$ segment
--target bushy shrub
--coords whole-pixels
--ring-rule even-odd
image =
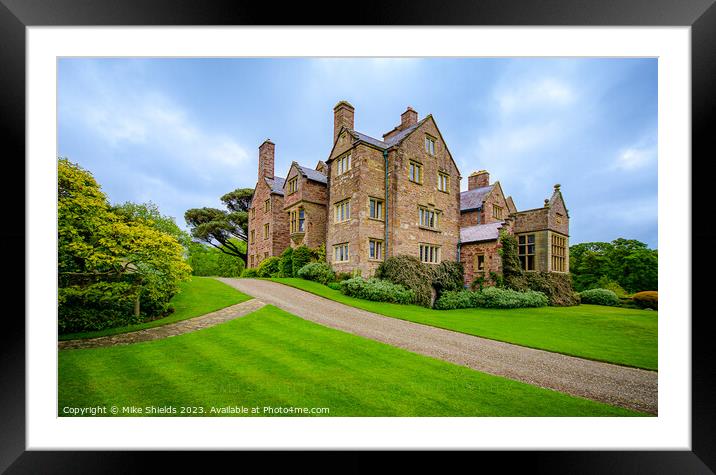
[[[502,289],[494,287],[489,287],[480,292],[482,296],[482,301],[479,301],[480,306],[488,308],[515,308],[538,307],[548,306],[549,301],[546,295],[542,292],[530,290],[525,292],[520,292],[509,289]]]
[[[620,304],[620,300],[613,291],[605,289],[590,289],[581,292],[580,295],[581,299],[581,303],[588,304],[611,306],[617,306]]]
[[[335,276],[335,280],[338,282],[349,279],[355,277],[352,272],[336,272]]]
[[[637,293],[632,296],[632,300],[641,308],[649,308],[654,310],[658,309],[658,291],[643,291]]]
[[[532,291],[521,292],[509,289],[502,289],[495,287],[487,287],[480,291],[471,291],[467,290],[446,292],[435,302],[435,308],[440,309],[475,308],[500,308],[504,309],[515,308],[540,307],[548,305],[548,299],[542,292]]]
[[[257,269],[257,276],[261,278],[277,277],[279,273],[279,266],[281,258],[277,256],[273,256],[263,260],[259,265]]]
[[[258,277],[257,270],[256,268],[245,268],[241,275],[242,278],[254,278]]]
[[[308,280],[319,282],[325,285],[335,279],[335,273],[327,263],[323,262],[313,262],[308,264],[307,264],[299,270],[298,277]]]
[[[443,261],[433,268],[433,277],[432,284],[437,293],[438,297],[444,292],[449,291],[456,291],[464,288],[464,271],[462,263],[451,261]]]
[[[147,315],[144,311],[138,317],[134,315],[134,306],[139,291],[138,287],[126,282],[101,282],[84,286],[76,286],[62,287],[58,289],[58,325],[60,334],[85,331],[93,331],[139,323],[143,322]]]
[[[480,306],[478,301],[483,297],[480,291],[459,290],[460,291],[445,291],[435,302],[434,308],[442,310],[454,309],[471,308],[479,307]]]
[[[326,262],[326,252],[325,243],[324,243],[314,248],[310,248],[311,256],[312,260],[314,260],[318,262]]]
[[[294,277],[293,268],[293,248],[289,247],[284,250],[281,255],[281,260],[279,266],[279,277]]]
[[[617,296],[617,297],[621,298],[626,296],[626,291],[622,288],[618,282],[612,280],[605,276],[602,276],[597,282],[593,288],[598,288],[610,290],[614,292]]]
[[[414,292],[400,285],[376,278],[372,278],[367,280],[360,277],[356,277],[345,280],[340,283],[340,289],[343,294],[350,296],[367,300],[406,304],[412,303],[414,299]]]
[[[505,277],[504,282],[506,288],[523,292],[530,290],[541,292],[547,296],[549,300],[549,305],[554,306],[571,306],[578,305],[580,301],[572,286],[571,275],[565,273],[539,272],[525,272],[521,274],[513,274]]]
[[[340,282],[330,282],[326,284],[328,287],[334,290],[340,290],[341,289]]]
[[[307,246],[303,245],[294,249],[292,255],[292,275],[297,276],[300,269],[311,261],[311,250]]]
[[[433,278],[433,271],[428,265],[424,264],[415,256],[400,255],[398,256],[390,257],[380,264],[375,273],[375,277],[381,279],[400,285],[413,291],[414,295],[414,299],[413,303],[427,307],[431,307],[434,299],[434,290],[432,286]]]

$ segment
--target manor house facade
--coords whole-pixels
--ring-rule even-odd
[[[569,216],[559,185],[555,185],[551,196],[545,200],[542,207],[518,211],[512,198],[506,197],[499,181],[491,182],[489,172],[482,170],[468,176],[468,190],[460,192],[460,172],[432,114],[418,121],[418,113],[410,107],[401,115],[399,124],[378,139],[356,131],[354,124],[355,108],[344,100],[334,106],[333,146],[327,156],[313,167],[292,163],[285,178],[274,175],[275,144],[268,139],[259,146],[258,178],[249,212],[248,234],[248,267],[256,267],[266,258],[279,255],[288,247],[325,245],[327,262],[338,272],[359,271],[363,277],[371,276],[384,258],[399,255],[412,255],[427,263],[436,264],[444,260],[460,261],[464,265],[466,286],[481,277],[488,281],[501,271],[501,259],[498,251],[500,230],[514,234],[517,239],[521,265],[525,271],[569,272]]]

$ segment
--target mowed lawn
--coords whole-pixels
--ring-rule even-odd
[[[308,322],[271,306],[267,306],[251,314],[207,329],[162,340],[123,346],[78,350],[59,351],[59,416],[64,415],[63,407],[115,406],[202,407],[204,416],[211,416],[210,407],[260,407],[264,417],[263,407],[288,407],[329,408],[328,416],[630,416],[642,414],[479,372]]]
[[[75,333],[60,335],[58,339],[63,340],[85,338],[91,338],[140,330],[159,326],[200,316],[253,298],[240,292],[228,285],[213,278],[192,276],[191,280],[180,283],[180,292],[170,301],[175,311],[163,318],[144,323],[108,329],[99,331]]]
[[[657,311],[652,311],[592,305],[581,305],[573,307],[551,307],[520,309],[477,309],[435,310],[412,305],[403,305],[369,301],[350,297],[319,283],[298,278],[276,278],[270,280],[301,289],[335,301],[383,315],[510,343],[601,361],[654,370],[658,368],[657,326],[658,322]]]

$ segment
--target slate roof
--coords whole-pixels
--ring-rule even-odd
[[[464,211],[481,208],[484,200],[494,187],[494,185],[490,185],[488,186],[461,192],[460,197],[460,210]]]
[[[300,173],[308,179],[314,181],[325,184],[327,184],[327,176],[319,171],[311,168],[296,164],[297,167]]]
[[[283,187],[285,182],[285,178],[275,177],[273,179],[265,177],[266,182],[271,188],[272,192],[280,195],[284,195]]]
[[[359,140],[377,147],[383,150],[387,149],[398,144],[423,123],[423,122],[431,116],[426,116],[425,118],[417,122],[416,124],[401,131],[385,141],[377,139],[366,134],[353,130],[349,129],[349,132]]]
[[[505,222],[501,221],[497,222],[477,225],[460,229],[460,242],[463,243],[497,240],[499,236],[499,230]]]

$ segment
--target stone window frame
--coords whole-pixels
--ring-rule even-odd
[[[268,198],[264,201],[264,212],[270,212],[271,210],[271,200],[272,199]]]
[[[336,166],[335,168],[336,172],[336,176],[340,176],[346,173],[352,169],[352,153],[350,152],[343,155],[336,159]]]
[[[269,252],[267,251],[265,251],[264,254],[262,261],[268,259],[269,255]]]
[[[410,182],[421,185],[423,184],[424,174],[424,167],[422,163],[418,161],[410,159],[409,164],[408,177]],[[414,180],[415,172],[412,170],[416,170],[419,177],[419,181]]]
[[[305,232],[305,208],[299,207],[294,209],[289,212],[289,216],[290,232],[292,234]],[[303,215],[303,217],[300,216]]]
[[[268,239],[270,235],[270,223],[264,223],[263,229],[264,231],[264,240]]]
[[[252,229],[250,232],[249,240],[249,244],[254,244],[255,242],[255,229]]]
[[[351,221],[351,198],[347,198],[337,202],[334,205],[334,223],[343,223]],[[339,214],[343,215],[344,219],[339,220]],[[343,210],[339,213],[339,209]]]
[[[288,194],[290,195],[297,192],[298,190],[298,176],[291,178],[288,182]]]
[[[432,156],[436,156],[436,149],[437,139],[434,137],[428,134],[426,134],[424,144],[425,142],[425,150],[428,155]]]
[[[556,213],[555,216],[555,221],[556,225],[562,225],[563,221],[563,215],[560,213]]]
[[[368,211],[368,215],[369,219],[371,219],[383,222],[385,218],[385,203],[384,199],[375,197],[369,196]],[[375,217],[371,215],[372,206],[371,208],[371,201],[376,203],[374,210],[380,208],[380,213]]]
[[[438,190],[444,193],[450,193],[450,174],[445,172],[439,171],[438,172]],[[441,186],[443,182],[441,179],[443,179],[444,177],[444,186],[445,184],[444,190]]]
[[[254,220],[256,216],[256,209],[254,205],[251,209],[251,216]]]
[[[524,233],[517,236],[518,246],[518,257],[519,257],[522,270],[527,271],[536,271],[536,233]],[[533,240],[530,244],[529,240],[530,236]],[[524,238],[524,242],[521,244],[521,238]],[[530,245],[532,248],[532,252],[529,252]],[[530,269],[530,261],[532,265]]]
[[[350,242],[346,242],[333,245],[333,254],[334,262],[339,263],[343,263],[350,262]],[[338,250],[342,251],[340,253],[341,259],[338,258],[339,255]]]
[[[485,275],[487,268],[487,257],[484,251],[479,253],[475,254],[473,261],[474,271],[475,273]],[[481,270],[479,266],[480,257],[482,257],[482,262],[483,266]]]
[[[422,263],[433,264],[439,264],[441,261],[441,246],[439,245],[428,243],[419,243],[419,258]]]
[[[384,257],[384,239],[370,238],[368,240],[368,259],[372,261],[383,261]],[[373,244],[374,254],[377,254],[377,258],[375,255],[371,258],[371,244]]]
[[[565,236],[555,233],[551,233],[551,270],[555,272],[566,273],[566,261],[567,239]]]
[[[442,212],[441,210],[428,207],[429,206],[418,205],[418,224],[419,228],[428,230],[433,231],[440,231],[441,218]],[[425,220],[424,218],[427,213],[432,213],[434,221],[434,227],[427,224],[424,224]]]
[[[493,204],[492,207],[492,217],[495,219],[503,219],[503,207]]]

